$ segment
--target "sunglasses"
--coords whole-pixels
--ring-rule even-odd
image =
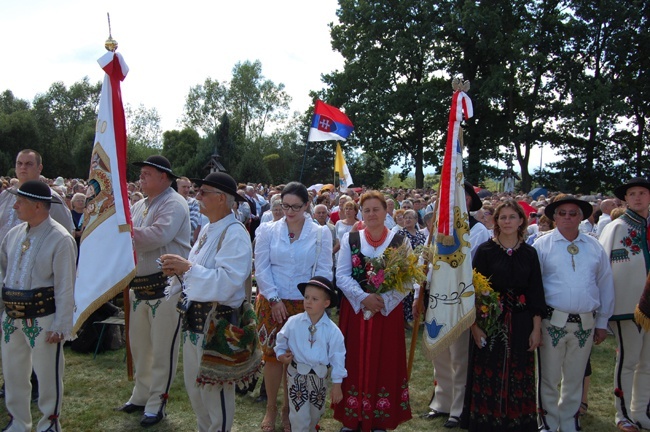
[[[555,211],[557,212],[555,213],[561,217],[565,217],[567,214],[571,217],[575,217],[581,213],[579,212],[574,210],[568,211],[564,210]]]

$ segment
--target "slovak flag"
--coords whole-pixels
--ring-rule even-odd
[[[345,141],[354,129],[354,126],[348,117],[336,107],[326,104],[317,99],[307,142],[317,141],[340,140]]]

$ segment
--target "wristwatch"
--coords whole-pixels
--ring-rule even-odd
[[[269,298],[269,303],[273,306],[281,301],[280,297],[276,295],[276,296]]]

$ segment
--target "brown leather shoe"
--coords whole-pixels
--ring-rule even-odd
[[[623,420],[617,423],[617,428],[619,431],[628,432],[637,432],[640,430],[639,429],[636,425],[631,422],[627,420]]]

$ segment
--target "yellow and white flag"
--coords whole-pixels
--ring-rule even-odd
[[[113,52],[108,52],[97,61],[106,74],[103,83],[100,100],[95,139],[90,164],[87,197],[87,204],[83,217],[83,232],[80,245],[78,268],[75,289],[74,330],[78,330],[86,319],[99,307],[122,291],[130,282],[135,275],[135,258],[132,237],[130,209],[126,187],[126,124],[121,94],[120,85],[129,70],[121,55]]]
[[[337,142],[335,161],[334,165],[334,169],[335,173],[338,173],[340,181],[340,185],[342,189],[348,188],[349,186],[353,184],[353,180],[347,165],[343,156],[341,148],[340,143]]]

